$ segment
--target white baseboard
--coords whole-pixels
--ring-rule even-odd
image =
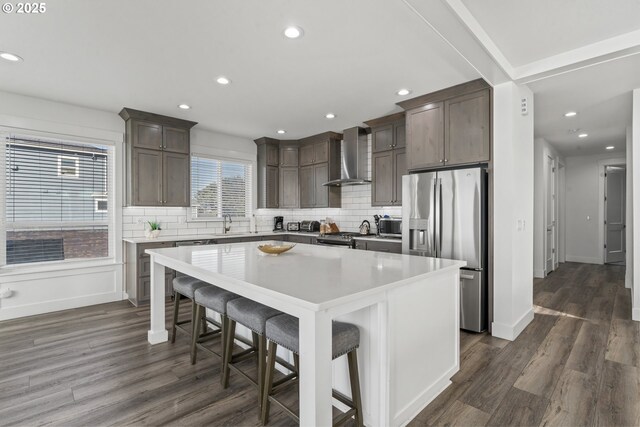
[[[640,321],[640,307],[633,307],[632,310],[632,320],[636,321]]]
[[[534,312],[532,308],[524,314],[519,320],[512,325],[507,325],[502,323],[494,322],[492,324],[492,335],[496,337],[512,341],[516,339],[517,337],[526,327],[534,318]]]
[[[594,257],[586,257],[580,256],[566,255],[566,261],[569,262],[585,263],[590,264],[602,264],[602,260],[600,258]]]
[[[393,416],[392,425],[406,426],[411,421],[439,395],[451,384],[450,378],[459,370],[459,365],[457,365],[439,378],[436,382],[432,384],[410,403],[400,410]]]
[[[545,277],[545,273],[544,269],[534,269],[534,278],[543,278]]]
[[[58,300],[41,302],[13,307],[6,307],[0,310],[0,321],[47,313],[63,310],[93,305],[118,301],[122,300],[122,292],[111,292],[99,294],[87,295],[74,298],[67,298]]]

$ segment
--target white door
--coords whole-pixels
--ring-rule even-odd
[[[606,166],[605,171],[605,263],[625,263],[625,221],[626,171],[624,166]]]
[[[545,215],[546,229],[545,274],[547,274],[554,270],[555,262],[554,263],[555,253],[555,180],[555,168],[554,161],[551,157],[547,157],[546,198],[546,211]]]

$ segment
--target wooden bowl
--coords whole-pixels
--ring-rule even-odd
[[[287,251],[291,249],[295,246],[295,244],[289,245],[275,245],[265,244],[263,245],[258,245],[258,249],[263,252],[268,254],[277,255],[278,255]]]

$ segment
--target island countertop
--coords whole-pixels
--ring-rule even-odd
[[[462,261],[366,251],[359,251],[341,247],[333,247],[298,244],[290,251],[276,256],[262,253],[256,246],[267,243],[277,243],[268,241],[153,249],[145,251],[170,267],[195,277],[207,276],[218,281],[230,282],[231,290],[235,292],[243,288],[246,292],[276,293],[290,298],[306,308],[314,310],[321,310],[386,289],[402,285],[404,281],[427,277],[445,270],[457,270],[467,264]]]
[[[149,342],[155,344],[168,341],[165,311],[165,268],[170,268],[299,318],[299,405],[301,426],[331,425],[333,399],[331,389],[335,389],[348,396],[350,392],[345,360],[331,362],[332,321],[336,319],[354,324],[360,329],[359,365],[363,402],[363,416],[366,426],[404,426],[451,383],[450,379],[459,369],[459,327],[460,269],[466,262],[369,251],[362,251],[341,247],[298,244],[289,252],[276,256],[263,254],[256,247],[265,241],[153,249],[146,249],[151,257],[151,304]]]

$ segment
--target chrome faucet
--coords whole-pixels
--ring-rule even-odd
[[[230,224],[232,223],[232,219],[230,215],[231,214],[223,214],[223,226],[224,234],[225,234],[230,231],[230,225],[227,225],[227,217],[228,219],[228,223]]]

